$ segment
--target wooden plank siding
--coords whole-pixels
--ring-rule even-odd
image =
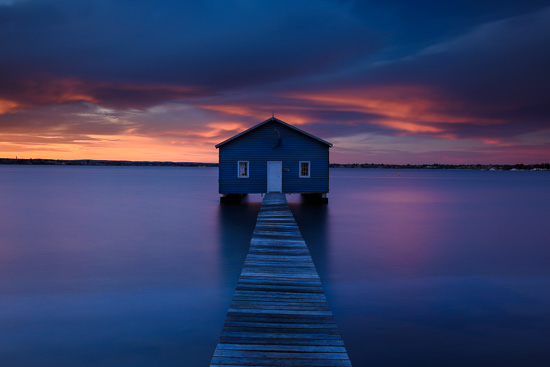
[[[282,186],[282,193],[327,193],[329,189],[329,146],[310,136],[305,135],[280,123],[275,119],[219,147],[219,193],[224,194],[267,193],[267,161],[281,161],[283,169]],[[249,161],[249,178],[238,178],[237,161]],[[310,178],[299,178],[299,161],[310,161]]]
[[[352,366],[322,288],[321,282],[309,252],[283,194],[270,193],[265,195],[258,217],[248,253],[231,303],[219,341],[210,366]]]

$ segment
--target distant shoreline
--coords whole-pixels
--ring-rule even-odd
[[[62,165],[85,166],[144,166],[189,167],[218,167],[219,163],[187,162],[153,161],[128,161],[106,160],[93,160],[83,159],[77,160],[31,159],[0,158],[0,165]],[[456,169],[479,170],[525,170],[546,171],[550,170],[550,163],[534,164],[436,164],[401,164],[357,163],[346,164],[330,163],[329,168],[371,168],[394,169]]]
[[[24,159],[0,158],[0,164],[9,165],[63,165],[86,166],[167,166],[190,167],[218,167],[218,163],[185,162],[153,161],[128,161],[106,160],[100,160],[82,159],[78,160],[48,159]]]
[[[447,169],[470,170],[524,170],[528,171],[532,170],[539,171],[546,171],[550,170],[550,163],[534,164],[404,164],[400,165],[396,164],[385,164],[367,163],[359,164],[353,163],[355,164],[330,164],[330,168],[371,168],[394,169]]]

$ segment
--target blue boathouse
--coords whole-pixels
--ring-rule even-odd
[[[320,197],[326,202],[326,195],[329,191],[329,150],[332,144],[274,117],[264,121],[216,145],[219,150],[219,193],[222,194],[221,201],[228,201],[236,197],[241,197],[249,193],[266,193],[270,192],[293,193],[300,193],[308,197]]]

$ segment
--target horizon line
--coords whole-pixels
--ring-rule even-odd
[[[550,166],[550,162],[540,163],[466,163],[384,163],[366,162],[360,163],[356,162],[352,163],[340,163],[332,162],[328,165],[353,166],[381,166],[418,167],[423,166],[427,167],[434,166],[454,166],[458,167],[463,166],[492,166],[496,167],[517,166]],[[3,164],[3,161],[42,161],[43,163],[50,162],[54,163],[57,162],[92,162],[133,163],[137,164],[142,163],[171,164],[209,165],[218,165],[218,162],[203,162],[181,161],[162,161],[124,160],[102,159],[65,159],[43,158],[14,158],[2,157],[0,160],[0,164]]]

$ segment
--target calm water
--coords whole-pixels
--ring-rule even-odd
[[[217,193],[217,169],[201,168],[0,166],[0,365],[9,366],[206,366],[211,359],[253,230],[261,197],[252,195],[244,204],[220,206]],[[326,206],[304,205],[297,195],[287,196],[312,255],[354,366],[550,366],[550,241],[547,235],[550,215],[550,172],[511,172],[400,170],[366,170],[332,169],[330,203]]]

